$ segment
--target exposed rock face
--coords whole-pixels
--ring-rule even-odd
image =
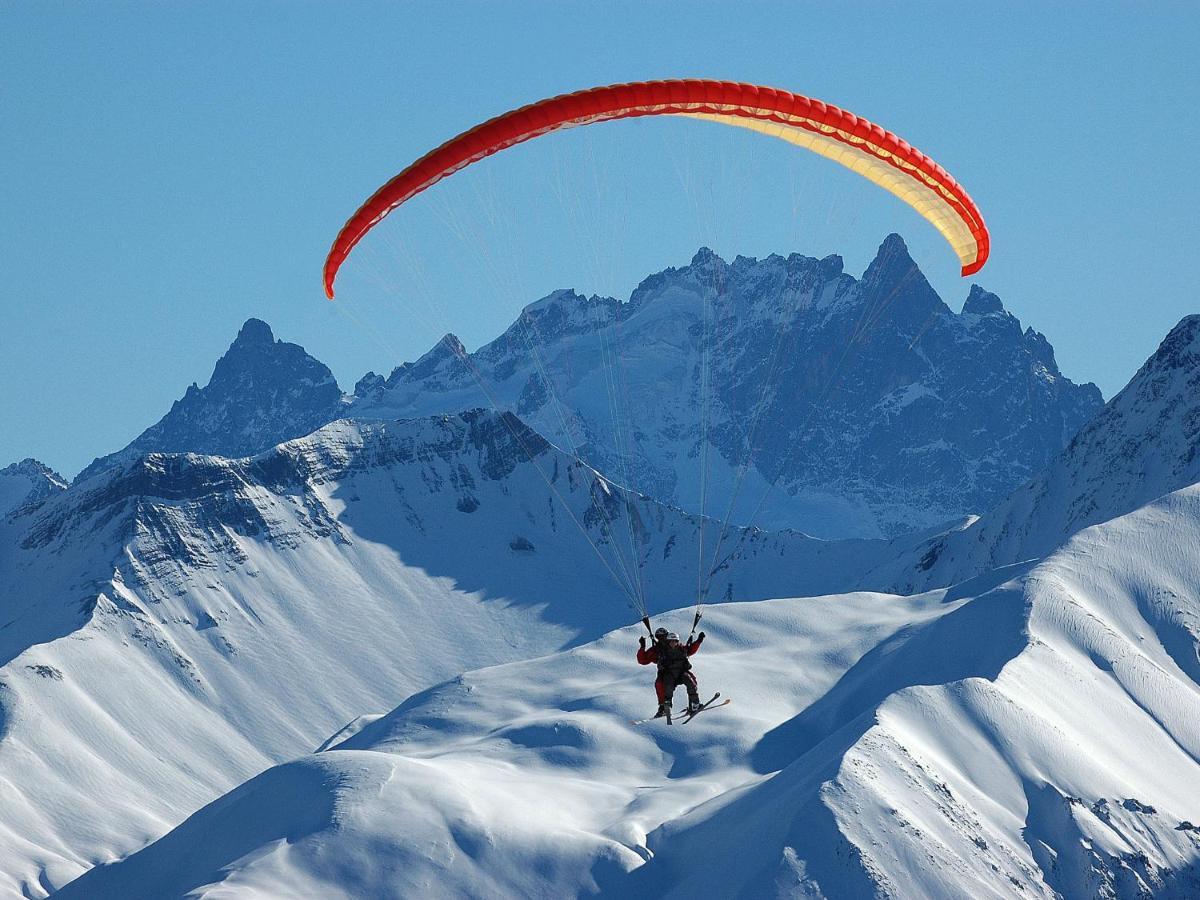
[[[165,416],[122,450],[94,461],[76,477],[79,481],[120,463],[151,452],[187,452],[235,457],[252,455],[291,438],[302,436],[342,415],[343,396],[330,370],[295,344],[275,340],[268,324],[249,318],[224,356],[218,361],[209,384],[202,389],[193,383]]]
[[[1123,390],[1090,420],[1046,468],[970,527],[932,539],[925,549],[922,568],[914,582],[897,582],[898,589],[918,587],[922,584],[946,584],[998,566],[1044,556],[1080,530],[1130,512],[1159,497],[1200,481],[1200,314],[1183,318]]]
[[[1059,372],[1049,341],[1005,311],[998,297],[974,285],[960,315],[945,305],[922,275],[899,236],[891,235],[860,281],[842,272],[841,258],[779,257],[725,261],[703,248],[688,266],[648,277],[625,303],[561,290],[527,307],[506,334],[468,356],[451,334],[417,363],[399,367],[387,378],[372,374],[359,383],[353,415],[391,417],[447,412],[490,401],[511,409],[556,444],[577,451],[596,468],[664,502],[722,517],[732,504],[732,521],[798,528],[823,537],[892,535],[984,511],[1045,465],[1103,402],[1096,386],[1074,384]]]
[[[399,366],[387,377],[370,372],[356,384],[353,399],[343,397],[330,371],[296,345],[275,341],[267,324],[249,319],[203,389],[194,384],[163,418],[120,452],[94,461],[79,478],[150,452],[193,452],[234,458],[251,455],[349,414],[359,418],[412,418],[492,405],[513,411],[540,433],[623,484],[688,511],[766,527],[793,527],[821,537],[889,537],[987,509],[1044,466],[1103,402],[1094,385],[1075,385],[1058,370],[1049,341],[1005,311],[999,297],[973,285],[962,312],[956,314],[934,293],[898,236],[891,235],[861,279],[846,275],[839,256],[723,260],[702,248],[688,266],[648,277],[625,302],[559,290],[527,307],[504,335],[471,354],[450,334],[419,360]]]

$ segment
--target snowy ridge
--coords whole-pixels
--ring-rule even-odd
[[[820,537],[885,537],[935,525],[991,507],[1053,457],[1103,401],[1094,385],[1075,385],[1058,370],[1049,341],[1005,311],[998,297],[975,285],[958,315],[934,293],[898,235],[890,235],[861,280],[843,273],[840,257],[816,259],[796,254],[726,262],[705,248],[685,267],[648,276],[626,303],[560,290],[528,306],[505,334],[468,356],[451,334],[416,363],[400,366],[387,379],[371,373],[355,389],[354,416],[394,418],[456,411],[495,399],[559,446],[574,449],[593,466],[666,503],[720,517],[734,500],[732,521],[795,528]],[[700,457],[710,462],[708,501],[701,511]],[[710,360],[711,403],[702,403],[705,359]],[[738,473],[747,462],[750,470],[735,493]],[[476,379],[489,384],[486,397]]]
[[[151,897],[222,888],[239,897],[266,897],[281,891],[325,897],[491,896],[807,896],[811,897],[1030,896],[1192,897],[1200,886],[1200,796],[1186,788],[1200,781],[1199,599],[1200,485],[1083,532],[1035,567],[1014,567],[959,587],[906,598],[867,594],[723,605],[709,609],[710,639],[696,659],[703,693],[719,687],[736,702],[687,726],[630,728],[628,719],[652,704],[651,674],[631,664],[636,629],[628,628],[566,653],[479,670],[414,696],[335,748],[270,771],[194,815],[171,834],[122,862],[97,868],[63,891],[63,897]]]
[[[153,454],[97,474],[0,521],[0,779],[16,788],[0,794],[0,893],[43,895],[100,861],[131,853],[206,802],[270,765],[312,750],[352,719],[469,668],[531,657],[589,640],[636,618],[614,578],[633,572],[656,612],[695,597],[700,528],[711,553],[718,527],[624,490],[530,431],[514,417],[473,411],[407,422],[337,422],[254,457],[235,460],[192,454]],[[801,534],[732,533],[713,584],[713,597],[762,598],[792,591],[829,592],[896,551],[884,542],[823,543]]]

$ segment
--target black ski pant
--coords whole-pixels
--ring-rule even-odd
[[[661,703],[672,698],[677,687],[683,685],[686,689],[690,703],[699,703],[698,682],[693,672],[689,670],[681,673],[660,672],[655,684],[659,702]]]

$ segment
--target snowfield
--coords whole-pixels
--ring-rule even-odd
[[[534,657],[589,641],[636,617],[620,586],[644,592],[656,613],[696,595],[697,540],[714,549],[719,528],[622,489],[512,421],[477,411],[399,423],[337,422],[254,458],[234,460],[188,454],[155,454],[95,476],[0,520],[0,784],[0,896],[46,896],[97,863],[128,855],[168,831],[197,809],[264,769],[313,750],[363,711],[388,709],[404,697],[475,667]],[[792,587],[820,593],[897,550],[884,542],[823,543],[796,533],[733,532],[721,554],[733,553],[714,584],[714,596],[742,599],[777,596]]]
[[[637,629],[626,628],[569,651],[474,671],[418,694],[326,751],[273,768],[195,814],[169,834],[123,861],[98,867],[59,893],[63,897],[220,897],[609,896],[1195,897],[1200,886],[1200,662],[1196,650],[1200,629],[1200,484],[1080,533],[1040,563],[1011,566],[954,588],[908,597],[866,593],[712,606],[703,621],[711,637],[695,659],[704,696],[721,689],[733,702],[686,725],[629,724],[653,708],[652,672],[633,663]],[[670,627],[686,628],[685,610],[662,618]]]

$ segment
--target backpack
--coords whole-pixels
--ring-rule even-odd
[[[685,645],[680,645],[672,647],[664,643],[659,645],[657,661],[658,670],[660,674],[671,674],[677,678],[686,672],[691,670],[691,665]]]

